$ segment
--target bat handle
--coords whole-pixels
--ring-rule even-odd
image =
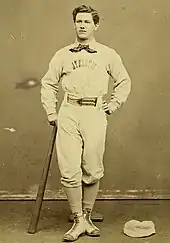
[[[53,127],[52,136],[49,147],[46,160],[45,163],[42,173],[39,185],[38,192],[36,198],[35,205],[32,214],[31,221],[29,226],[28,233],[34,234],[36,232],[37,226],[39,220],[40,212],[44,195],[49,170],[52,157],[53,150],[55,142],[57,131],[57,127],[56,125]]]

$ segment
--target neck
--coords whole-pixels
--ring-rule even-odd
[[[94,41],[94,37],[93,36],[87,39],[82,39],[78,37],[77,36],[77,41],[82,44],[87,44],[91,42],[93,39]]]

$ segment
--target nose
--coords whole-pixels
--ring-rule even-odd
[[[85,24],[82,22],[80,25],[80,29],[84,29],[85,28]]]
[[[85,27],[86,26],[82,25],[81,24],[80,29],[84,29]]]

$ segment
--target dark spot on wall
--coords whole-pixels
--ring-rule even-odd
[[[40,85],[40,82],[36,79],[32,78],[28,78],[30,79],[27,79],[21,82],[17,83],[16,84],[15,88],[18,89],[25,89],[26,90],[34,88]]]

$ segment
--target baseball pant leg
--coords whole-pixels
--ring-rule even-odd
[[[99,188],[99,180],[103,177],[104,173],[103,158],[105,147],[105,143],[107,124],[106,114],[102,110],[94,109],[89,108],[90,112],[88,117],[85,111],[84,114],[84,118],[81,124],[81,132],[83,140],[82,166],[82,170],[83,174],[82,176],[83,182],[83,208],[88,208],[92,209],[96,199]]]
[[[107,121],[105,112],[103,110],[99,110],[94,107],[87,107],[87,109],[84,109],[83,115],[81,119],[81,125],[80,129],[83,141],[82,163],[82,169],[83,173],[82,178],[84,183],[89,184],[93,183],[97,181],[101,178],[103,177],[104,173],[103,158],[105,147],[106,132],[107,126]]]
[[[59,169],[61,174],[61,182],[63,186],[64,191],[67,197],[72,213],[82,213],[82,177],[81,164],[82,144],[82,140],[80,135],[77,129],[77,123],[76,116],[74,113],[74,107],[72,107],[67,103],[60,108],[58,120],[58,129],[56,141],[56,144],[58,160]]]

